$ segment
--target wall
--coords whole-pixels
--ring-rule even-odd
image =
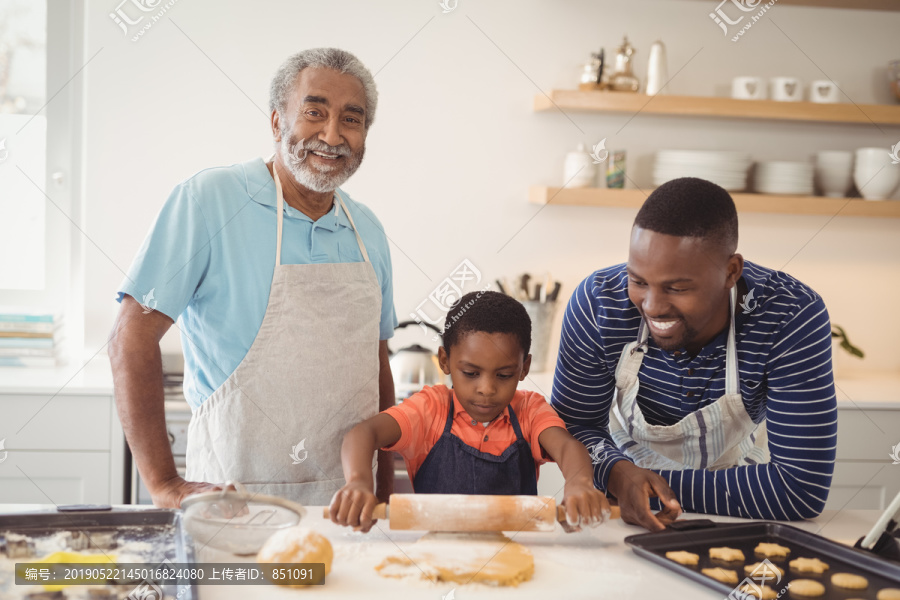
[[[472,260],[490,281],[501,275],[550,272],[564,283],[564,297],[592,270],[625,260],[632,210],[529,205],[526,198],[529,184],[561,185],[562,157],[579,142],[593,143],[607,137],[607,148],[627,148],[629,177],[648,187],[652,153],[661,148],[744,149],[758,159],[806,159],[819,150],[879,146],[886,148],[900,140],[900,128],[659,117],[645,115],[533,113],[532,98],[542,90],[573,87],[585,59],[602,45],[611,57],[625,33],[637,49],[636,72],[643,79],[650,43],[659,38],[667,45],[672,94],[727,95],[731,77],[794,75],[806,81],[830,76],[858,103],[890,103],[883,65],[895,57],[900,13],[776,6],[735,44],[707,16],[716,3],[672,0],[613,1],[459,0],[457,9],[443,15],[437,2],[262,2],[180,0],[136,42],[131,42],[109,17],[117,0],[87,0],[86,58],[101,50],[86,69],[86,164],[84,229],[94,244],[86,244],[86,339],[91,353],[103,345],[115,314],[114,292],[154,217],[174,184],[203,168],[271,153],[266,90],[273,71],[288,54],[308,46],[339,46],[356,53],[375,73],[381,99],[362,168],[344,187],[376,211],[392,242],[397,315],[403,320],[464,257]],[[833,316],[868,353],[867,369],[898,370],[900,354],[893,349],[900,325],[891,315],[900,287],[900,220],[741,214],[741,252],[750,260],[787,271],[821,292]],[[163,346],[178,349],[177,339],[168,335]]]

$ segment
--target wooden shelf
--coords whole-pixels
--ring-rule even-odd
[[[809,196],[777,195],[742,193],[732,193],[738,212],[753,213],[770,213],[804,215],[829,215],[891,218],[900,218],[900,201],[868,201],[857,198],[836,198]],[[529,191],[529,201],[534,204],[572,205],[583,206],[640,208],[646,198],[645,193],[636,189],[576,188],[563,188],[543,186],[532,186]]]
[[[685,116],[849,123],[873,123],[896,125],[900,124],[900,105],[887,105],[823,104],[808,102],[781,102],[770,100],[738,100],[730,98],[663,95],[653,96],[624,92],[565,90],[552,90],[549,95],[539,94],[534,97],[534,111],[567,110]]]

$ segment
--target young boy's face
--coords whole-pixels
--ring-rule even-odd
[[[519,381],[523,380],[528,373],[531,356],[524,356],[517,338],[513,334],[473,332],[463,335],[452,347],[449,355],[442,346],[439,350],[439,360],[443,373],[451,375],[456,396],[468,414],[478,422],[489,422],[499,415],[510,403],[514,395]]]

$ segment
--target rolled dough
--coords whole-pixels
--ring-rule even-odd
[[[515,586],[530,579],[534,572],[534,560],[530,550],[498,532],[464,533],[430,532],[404,550],[404,555],[387,557],[382,563],[375,567],[377,572],[384,577],[413,577],[438,582],[449,582],[463,584],[472,582],[500,586]]]

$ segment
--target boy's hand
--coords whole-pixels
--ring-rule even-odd
[[[368,532],[376,521],[372,517],[374,508],[379,501],[373,492],[370,485],[358,482],[348,482],[345,486],[336,492],[330,506],[330,515],[333,522],[341,525],[353,527],[363,532]]]
[[[565,483],[563,504],[566,508],[567,521],[570,526],[580,529],[580,525],[587,525],[594,528],[609,519],[611,512],[609,503],[605,495],[595,488],[590,478],[580,478],[580,479]]]

